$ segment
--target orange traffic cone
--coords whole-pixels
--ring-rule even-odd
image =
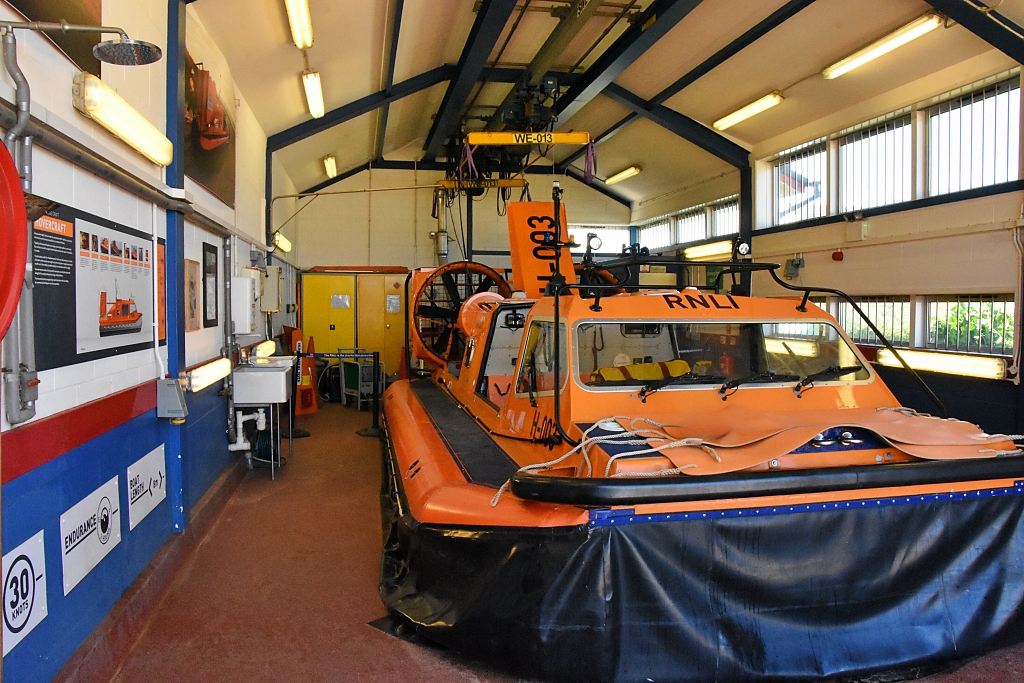
[[[318,411],[318,394],[315,359],[311,357],[302,357],[300,367],[301,377],[297,386],[296,395],[295,415],[311,414]],[[306,352],[311,354],[315,353],[313,337],[311,335]]]

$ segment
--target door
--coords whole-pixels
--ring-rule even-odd
[[[315,351],[322,353],[336,353],[339,348],[352,349],[355,345],[355,275],[307,274],[302,275],[302,317],[303,341],[306,345],[310,336],[314,338]]]
[[[405,275],[397,274],[359,274],[358,279],[358,304],[357,308],[358,324],[358,345],[368,351],[378,351],[387,374],[392,375],[398,371],[402,348],[405,342],[404,291]]]

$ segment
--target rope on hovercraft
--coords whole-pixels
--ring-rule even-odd
[[[619,433],[590,436],[591,432],[599,428],[602,423],[627,419],[628,416],[616,416],[596,422],[583,432],[580,442],[570,450],[554,460],[523,466],[518,470],[517,474],[552,468],[579,452],[586,467],[587,478],[592,475],[592,466],[589,456],[589,449],[595,445],[649,446],[647,448],[639,449],[611,456],[603,476],[608,477],[612,461],[624,456],[658,452],[667,448],[684,446],[699,447],[721,463],[721,458],[713,448],[705,444],[703,439],[694,437],[682,439],[676,439],[664,431],[664,427],[675,427],[679,425],[659,423],[641,416],[630,420],[630,429]],[[502,495],[511,485],[511,477],[499,489],[491,501],[492,508],[497,505]],[[665,474],[674,474],[697,465],[687,465],[673,470],[666,470]],[[638,428],[638,423],[650,424],[653,429]],[[583,471],[582,467],[577,469],[577,477]],[[637,476],[654,476],[649,473],[644,473]],[[652,442],[662,442],[651,447]]]

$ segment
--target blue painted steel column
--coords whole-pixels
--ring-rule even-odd
[[[186,3],[182,0],[169,0],[167,42],[165,57],[167,68],[166,107],[166,134],[173,144],[173,160],[166,170],[166,184],[173,188],[184,188],[184,150],[185,26]],[[186,367],[184,317],[184,214],[176,211],[167,211],[165,258],[165,290],[168,369],[170,376],[183,380]],[[188,512],[184,507],[184,476],[183,459],[186,455],[185,425],[174,425],[167,421],[165,447],[167,462],[168,491],[174,531],[183,532],[188,524]]]

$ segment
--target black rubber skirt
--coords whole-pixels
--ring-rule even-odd
[[[650,517],[594,510],[589,524],[565,528],[453,528],[417,523],[408,513],[386,461],[382,506],[385,539],[380,588],[385,607],[429,640],[519,674],[554,681],[797,681],[831,677],[852,680],[880,671],[913,671],[912,675],[1024,639],[1024,481],[1009,489],[832,504]]]

